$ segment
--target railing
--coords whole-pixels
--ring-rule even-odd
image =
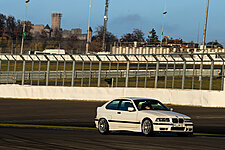
[[[157,88],[188,89],[215,90],[224,90],[224,65],[225,53],[205,54],[207,53],[178,53],[176,54],[115,54],[102,54],[96,55],[92,54],[86,55],[4,55],[0,55],[0,83],[3,84],[38,85],[55,86],[62,86],[97,87],[122,87]]]

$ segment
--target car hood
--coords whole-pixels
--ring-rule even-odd
[[[146,114],[147,115],[154,115],[154,116],[162,118],[163,117],[174,118],[172,117],[178,118],[176,117],[190,118],[189,116],[179,113],[171,111],[167,111],[153,110],[143,110],[139,112]]]

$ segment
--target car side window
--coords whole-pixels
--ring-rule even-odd
[[[133,103],[131,101],[127,100],[122,100],[120,104],[119,110],[128,111],[128,107],[133,107],[134,109]]]
[[[118,110],[118,105],[119,107],[120,100],[115,100],[113,101],[106,106],[106,109],[114,110]]]

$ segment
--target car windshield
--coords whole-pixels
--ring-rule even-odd
[[[157,100],[135,100],[134,102],[136,106],[139,111],[142,110],[162,110],[169,111],[169,109],[167,107]]]

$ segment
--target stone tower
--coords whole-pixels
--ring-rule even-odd
[[[60,13],[53,12],[51,15],[52,18],[50,19],[52,19],[51,24],[51,28],[53,31],[54,32],[56,30],[60,30],[61,26],[61,20],[62,14]]]

